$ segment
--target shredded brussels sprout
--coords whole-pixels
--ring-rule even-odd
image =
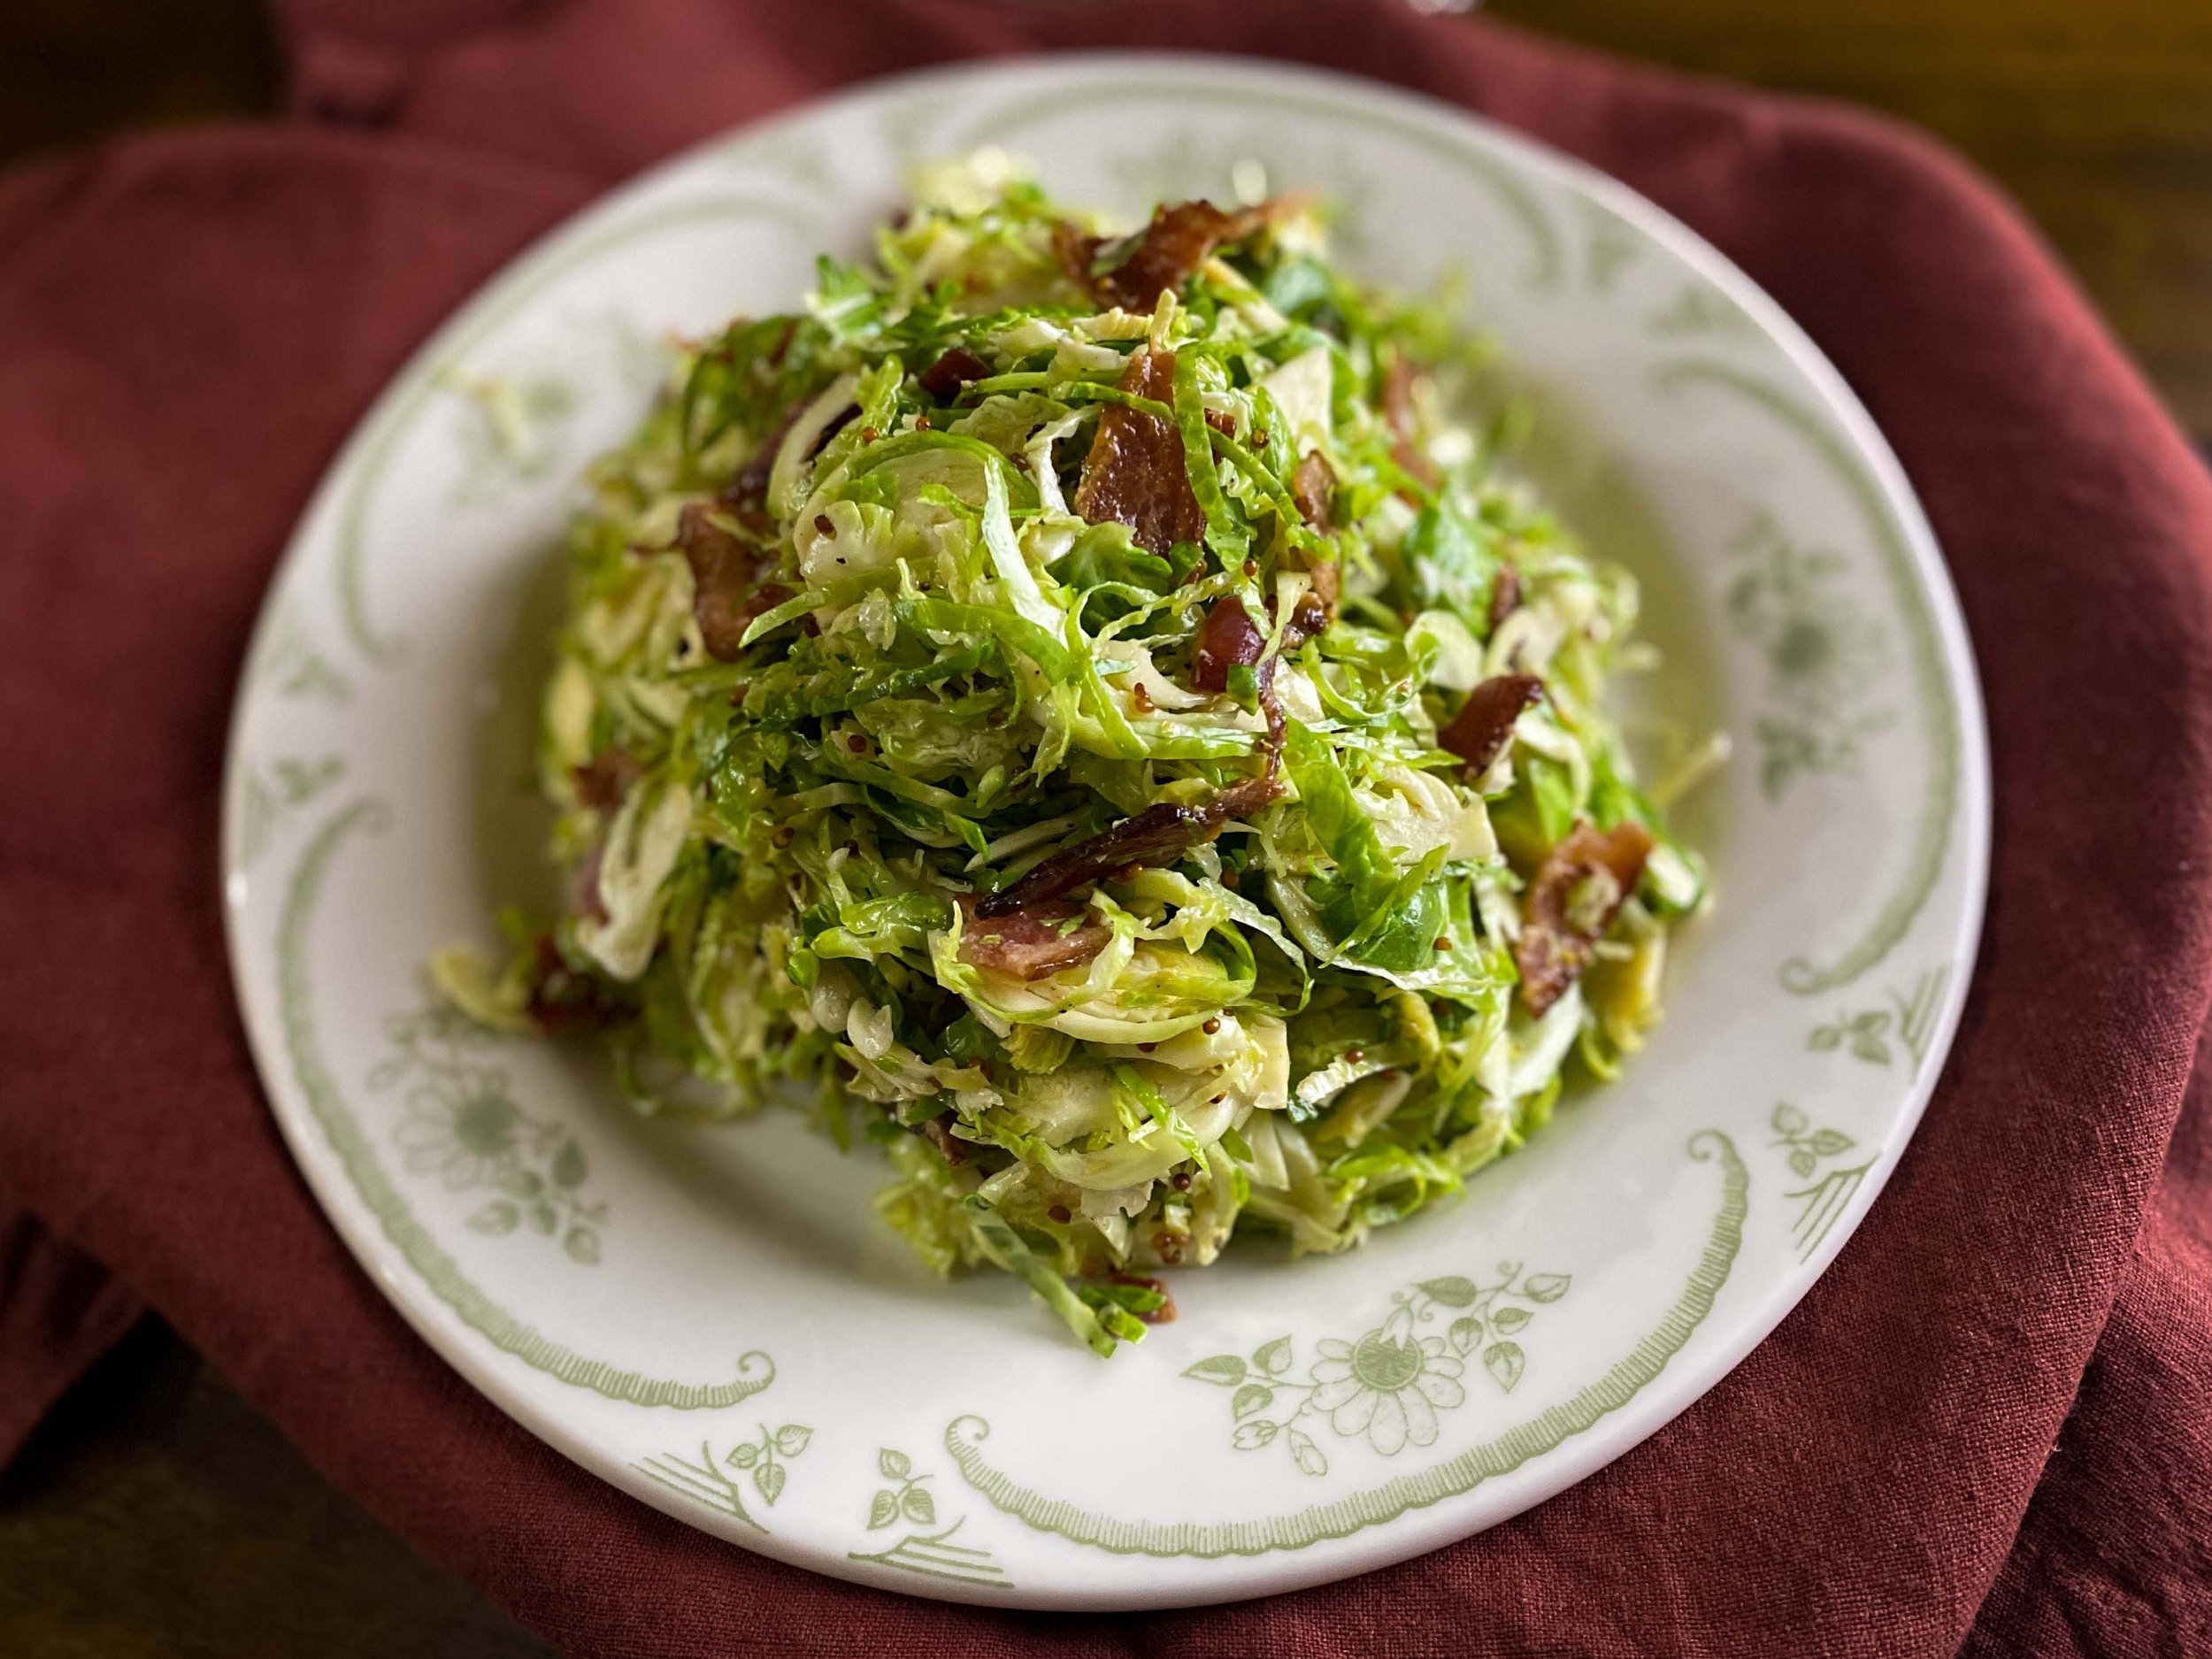
[[[489,1023],[595,1034],[641,1108],[728,1116],[802,1080],[830,1134],[879,1142],[895,1171],[876,1209],[940,1272],[987,1263],[1019,1277],[1101,1355],[1173,1310],[1153,1270],[1210,1263],[1236,1233],[1281,1235],[1293,1253],[1342,1250],[1458,1187],[1548,1118],[1571,1059],[1608,1078],[1655,1019],[1668,927],[1704,902],[1704,871],[1638,790],[1601,694],[1637,610],[1630,578],[1585,556],[1455,411],[1481,349],[1423,308],[1356,285],[1327,263],[1320,215],[1295,201],[1226,213],[1187,204],[1118,239],[1020,179],[962,165],[931,175],[864,266],[825,261],[802,312],[735,323],[685,349],[671,387],[629,442],[596,463],[567,545],[570,602],[543,706],[539,767],[573,901],[498,966],[449,951],[436,969],[458,1005]]]

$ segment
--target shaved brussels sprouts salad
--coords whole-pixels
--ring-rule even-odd
[[[876,1142],[895,1171],[876,1208],[940,1273],[987,1263],[1020,1277],[1100,1355],[1174,1312],[1156,1269],[1210,1263],[1234,1234],[1277,1234],[1293,1253],[1342,1250],[1445,1195],[1544,1124],[1573,1064],[1607,1079],[1655,1019],[1669,926],[1704,902],[1703,868],[1638,787],[1601,694],[1637,613],[1632,580],[1577,547],[1459,411],[1485,352],[1430,308],[1363,288],[1331,265],[1315,204],[1170,204],[1120,235],[988,157],[932,173],[862,265],[826,260],[802,311],[745,320],[686,347],[670,388],[628,443],[595,463],[567,545],[569,603],[543,704],[539,765],[572,897],[553,921],[511,916],[505,964],[457,949],[434,964],[447,994],[476,1018],[514,1029],[595,1033],[640,1108],[719,1116],[749,1112],[794,1081],[837,1143]]]

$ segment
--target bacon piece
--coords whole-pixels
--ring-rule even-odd
[[[1488,626],[1493,633],[1504,619],[1520,606],[1522,598],[1519,574],[1516,566],[1509,562],[1502,565],[1495,576],[1488,610]]]
[[[968,1155],[966,1144],[952,1135],[951,1127],[957,1120],[955,1113],[949,1110],[914,1125],[915,1132],[932,1142],[949,1165],[956,1167],[965,1162]]]
[[[1228,787],[1195,807],[1162,802],[1121,820],[1081,843],[1046,858],[1010,887],[976,901],[973,913],[979,921],[993,921],[1058,901],[1075,889],[1116,872],[1135,866],[1170,864],[1197,844],[1214,839],[1230,820],[1257,811],[1282,791],[1271,768],[1267,774]]]
[[[918,374],[918,386],[935,400],[948,401],[956,396],[967,382],[987,378],[990,373],[989,365],[964,349],[954,346]]]
[[[573,768],[572,775],[580,803],[608,815],[618,810],[630,788],[645,772],[643,764],[618,744],[600,752],[582,765]]]
[[[993,912],[986,909],[990,901],[964,894],[960,901],[970,919],[963,935],[960,956],[970,964],[1032,981],[1090,962],[1111,940],[1110,929],[1091,922],[1070,930],[1063,925],[1082,914],[1080,906],[1043,900]]]
[[[764,538],[772,534],[773,523],[766,510],[766,491],[776,457],[792,427],[813,400],[810,395],[795,398],[717,499],[719,504],[749,533]],[[859,412],[857,405],[851,405],[825,425],[809,454],[818,453],[832,436]]]
[[[1071,222],[1056,221],[1052,227],[1051,241],[1056,259],[1071,281],[1088,293],[1095,294],[1095,280],[1093,271],[1098,250],[1103,244],[1103,239],[1087,234]]]
[[[1180,289],[1217,247],[1249,237],[1281,210],[1273,203],[1226,213],[1203,200],[1159,205],[1145,229],[1128,244],[1118,264],[1102,274],[1092,274],[1101,243],[1068,227],[1064,239],[1056,230],[1055,249],[1064,267],[1103,302],[1132,311],[1150,312],[1164,292]]]
[[[1485,680],[1472,689],[1466,703],[1440,735],[1440,746],[1463,758],[1476,777],[1487,771],[1509,741],[1519,714],[1542,698],[1542,680],[1530,675],[1505,675]]]
[[[603,923],[610,919],[599,883],[605,847],[603,838],[591,846],[579,860],[571,875],[571,908],[576,915],[596,923]]]
[[[1308,639],[1317,637],[1326,630],[1336,616],[1340,579],[1339,565],[1325,560],[1305,566],[1312,585],[1300,598],[1285,629],[1281,649],[1286,655],[1298,649]]]
[[[568,969],[550,933],[538,940],[524,1012],[539,1033],[548,1034],[571,1031],[604,1031],[630,1018],[634,1010],[609,992],[596,977]]]
[[[788,589],[777,583],[770,582],[760,585],[738,610],[736,615],[748,625],[756,618],[793,596]],[[803,626],[809,634],[818,633],[818,626],[810,615],[803,619]]]
[[[1584,821],[1551,850],[1529,887],[1516,952],[1522,998],[1532,1014],[1540,1018],[1564,995],[1591,960],[1595,941],[1601,938],[1640,878],[1654,843],[1647,831],[1630,821],[1601,833]]]
[[[766,510],[766,492],[775,457],[792,426],[805,407],[805,400],[795,400],[718,496],[718,503],[750,533],[765,538],[774,527]]]
[[[1206,614],[1193,655],[1193,682],[1197,690],[1216,694],[1226,692],[1231,668],[1257,664],[1264,649],[1265,636],[1239,596],[1232,593],[1216,601]]]
[[[1331,509],[1336,479],[1333,468],[1318,449],[1309,449],[1296,465],[1289,480],[1289,488],[1294,504],[1308,525],[1324,535],[1334,530]]]
[[[689,565],[695,584],[694,612],[708,654],[722,662],[737,660],[744,631],[757,610],[748,610],[765,556],[713,519],[707,505],[695,501],[681,509],[675,541]]]
[[[1394,438],[1393,458],[1402,471],[1423,484],[1432,486],[1439,480],[1435,466],[1413,443],[1416,423],[1411,391],[1417,373],[1402,355],[1394,355],[1386,372],[1382,402],[1386,420]]]
[[[1267,639],[1239,596],[1230,595],[1217,600],[1205,617],[1193,653],[1192,677],[1194,689],[1218,695],[1227,690],[1230,669],[1259,664]],[[1334,617],[1339,571],[1333,564],[1325,563],[1308,567],[1314,586],[1301,596],[1283,632],[1280,652],[1285,655],[1296,651],[1306,641],[1325,632]],[[1263,701],[1272,681],[1273,660],[1261,665],[1260,687]]]
[[[1181,435],[1171,421],[1121,405],[1110,404],[1103,408],[1073,503],[1077,512],[1090,523],[1118,522],[1129,526],[1136,542],[1156,555],[1164,554],[1178,541],[1202,542],[1208,523],[1190,486]],[[1161,403],[1172,403],[1175,354],[1143,349],[1133,353],[1120,380],[1120,389]]]

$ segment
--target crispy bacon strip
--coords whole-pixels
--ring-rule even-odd
[[[990,373],[989,365],[964,348],[953,347],[919,373],[916,380],[921,390],[941,402],[955,398],[967,382],[987,378]]]
[[[1226,691],[1231,669],[1259,664],[1267,639],[1240,597],[1232,594],[1217,600],[1207,612],[1193,652],[1192,678],[1194,689],[1217,695]],[[1339,572],[1334,564],[1322,563],[1308,567],[1314,586],[1301,596],[1283,632],[1280,653],[1289,655],[1327,629],[1335,614]],[[1271,687],[1273,660],[1261,665],[1261,690],[1263,701]]]
[[[1293,501],[1308,525],[1325,536],[1334,530],[1331,509],[1336,480],[1333,468],[1318,449],[1309,449],[1296,465],[1288,481]]]
[[[608,815],[618,810],[631,787],[644,774],[644,765],[618,744],[593,756],[588,762],[573,769],[572,774],[580,803]]]
[[[1502,565],[1494,579],[1487,618],[1490,630],[1494,632],[1504,619],[1520,606],[1522,598],[1520,580],[1517,566],[1509,562]]]
[[[772,534],[774,526],[766,509],[766,494],[775,459],[790,429],[812,401],[810,396],[795,399],[718,497],[718,503],[749,533],[764,538]],[[825,425],[814,445],[815,452],[860,411],[856,404],[849,407]]]
[[[1325,632],[1335,617],[1340,592],[1340,572],[1337,564],[1324,560],[1305,566],[1312,585],[1300,598],[1285,629],[1281,649],[1285,655],[1297,650],[1306,641]]]
[[[956,1114],[949,1110],[914,1125],[915,1132],[929,1141],[939,1151],[949,1165],[956,1167],[965,1162],[968,1155],[967,1145],[951,1133],[951,1126],[957,1121]]]
[[[1226,692],[1231,668],[1257,664],[1264,649],[1265,634],[1252,618],[1241,598],[1233,593],[1217,599],[1207,611],[1193,655],[1192,674],[1194,689],[1217,695]]]
[[[806,399],[795,400],[718,496],[718,503],[750,533],[764,537],[772,533],[773,526],[766,510],[766,493],[775,457],[790,429],[805,407]]]
[[[694,611],[707,652],[719,661],[736,661],[747,625],[764,607],[748,604],[756,598],[756,580],[766,557],[762,552],[715,521],[707,504],[695,502],[685,505],[679,518],[675,543],[690,567],[695,587]]]
[[[1147,227],[1132,241],[1118,263],[1104,273],[1093,273],[1102,242],[1066,225],[1056,226],[1053,246],[1064,270],[1102,302],[1135,312],[1151,312],[1164,292],[1180,289],[1217,248],[1250,236],[1282,210],[1276,202],[1227,213],[1202,200],[1157,207]]]
[[[1054,255],[1063,272],[1071,282],[1087,292],[1096,295],[1094,268],[1099,249],[1104,245],[1104,239],[1086,234],[1071,222],[1057,221],[1052,227],[1051,240]]]
[[[571,874],[571,908],[575,914],[594,922],[604,923],[609,918],[600,885],[605,845],[603,838],[591,846],[580,857]]]
[[[1382,402],[1386,420],[1394,438],[1393,458],[1402,471],[1422,483],[1432,487],[1438,480],[1435,466],[1413,443],[1416,422],[1411,393],[1417,372],[1402,355],[1394,355],[1386,372]]]
[[[1104,925],[1091,923],[1068,930],[1064,925],[1081,914],[1080,906],[1043,900],[994,916],[984,909],[989,901],[963,895],[961,902],[970,917],[961,944],[961,959],[979,967],[1032,981],[1089,962],[1110,941],[1111,933]]]
[[[1440,734],[1440,746],[1463,758],[1474,776],[1487,771],[1510,738],[1517,716],[1541,698],[1544,687],[1540,680],[1530,675],[1503,675],[1483,680],[1471,693],[1465,704]]]
[[[993,921],[1060,900],[1077,888],[1126,867],[1170,864],[1195,845],[1214,839],[1229,821],[1255,812],[1272,801],[1282,790],[1271,768],[1266,775],[1233,784],[1195,807],[1161,802],[1117,823],[1081,843],[1046,858],[1010,887],[976,901],[973,912],[978,921]]]
[[[1532,1014],[1540,1018],[1552,1008],[1589,964],[1595,942],[1602,937],[1640,878],[1654,842],[1643,826],[1627,821],[1603,833],[1582,822],[1551,851],[1528,887],[1520,936],[1516,947],[1522,998]]]
[[[1131,527],[1134,541],[1154,554],[1164,554],[1177,541],[1202,542],[1207,527],[1205,515],[1191,488],[1181,436],[1171,421],[1121,405],[1110,403],[1102,410],[1073,504],[1077,512],[1090,523],[1119,522]],[[1163,403],[1172,402],[1175,354],[1143,349],[1133,353],[1119,381],[1121,389]]]
[[[550,933],[540,937],[534,961],[525,1012],[536,1030],[548,1034],[571,1031],[604,1031],[631,1018],[634,1010],[611,995],[595,977],[570,970],[563,961]]]

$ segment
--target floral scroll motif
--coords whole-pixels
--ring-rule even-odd
[[[1009,1579],[986,1548],[951,1541],[964,1525],[964,1517],[956,1517],[942,1527],[936,1499],[927,1484],[932,1476],[918,1471],[906,1452],[887,1447],[878,1451],[878,1473],[887,1484],[872,1496],[867,1525],[870,1532],[893,1534],[896,1540],[880,1550],[848,1552],[849,1560],[875,1563],[927,1576],[979,1585],[1005,1586]]]
[[[1540,1306],[1561,1299],[1571,1285],[1569,1274],[1526,1274],[1519,1262],[1498,1263],[1495,1283],[1482,1284],[1456,1275],[1429,1279],[1394,1294],[1386,1317],[1355,1340],[1321,1338],[1302,1376],[1294,1375],[1294,1339],[1285,1335],[1261,1345],[1248,1356],[1215,1355],[1186,1369],[1184,1376],[1231,1390],[1232,1446],[1248,1451],[1279,1442],[1300,1471],[1317,1477],[1326,1473],[1330,1464],[1316,1432],[1324,1427],[1339,1440],[1364,1440],[1378,1454],[1394,1456],[1406,1446],[1428,1447],[1439,1437],[1439,1415],[1464,1404],[1466,1360],[1474,1356],[1497,1390],[1510,1393],[1524,1374],[1527,1358],[1520,1340]]]
[[[710,1441],[702,1441],[696,1461],[671,1454],[655,1455],[633,1466],[656,1482],[764,1533],[769,1529],[749,1511],[743,1477],[749,1478],[753,1492],[764,1506],[772,1507],[783,1493],[787,1479],[787,1460],[795,1459],[807,1448],[814,1430],[806,1425],[787,1424],[772,1430],[763,1423],[757,1438],[742,1442],[718,1459]]]
[[[449,1007],[434,1005],[388,1018],[386,1029],[394,1049],[368,1076],[371,1089],[386,1091],[405,1087],[405,1113],[394,1133],[410,1173],[437,1176],[450,1192],[484,1192],[488,1196],[466,1220],[472,1230],[492,1236],[526,1233],[557,1240],[569,1259],[586,1265],[598,1263],[608,1206],[588,1196],[588,1166],[581,1143],[564,1124],[528,1115],[514,1100],[506,1073],[488,1061],[499,1038]]]
[[[280,696],[288,699],[316,698],[335,707],[349,703],[353,691],[349,681],[334,668],[312,641],[294,599],[280,599],[255,649],[249,675],[255,683],[268,683]]]
[[[1815,1127],[1803,1111],[1793,1104],[1778,1104],[1770,1121],[1777,1135],[1771,1146],[1786,1149],[1790,1171],[1808,1185],[1784,1194],[1799,1206],[1792,1234],[1801,1261],[1808,1261],[1846,1210],[1859,1187],[1873,1168],[1873,1158],[1854,1166],[1832,1168],[1822,1174],[1821,1164],[1843,1156],[1857,1145],[1852,1137],[1832,1127]]]
[[[459,505],[494,505],[518,486],[540,481],[572,466],[570,440],[578,415],[597,396],[642,396],[667,370],[666,348],[629,317],[612,311],[578,321],[572,331],[569,346],[556,357],[505,372],[471,372],[451,362],[436,371],[436,383],[459,398],[463,414],[457,434],[462,471],[453,497]]]
[[[1852,597],[1843,580],[1845,561],[1836,553],[1800,547],[1767,515],[1760,514],[1738,539],[1732,550],[1739,567],[1725,593],[1726,614],[1734,631],[1758,649],[1769,669],[1769,707],[1754,723],[1762,752],[1760,781],[1770,798],[1779,798],[1802,773],[1855,773],[1863,742],[1892,725],[1895,711],[1873,701],[1891,652],[1884,630]]]
[[[1650,334],[1664,339],[1680,339],[1696,336],[1759,338],[1758,327],[1731,296],[1722,290],[1698,280],[1686,284],[1671,303],[1647,316],[1645,327]]]
[[[564,456],[565,432],[581,400],[579,388],[569,379],[549,373],[521,376],[469,376],[450,369],[441,378],[446,388],[459,396],[466,414],[458,429],[462,473],[453,498],[463,504],[490,504],[499,500],[511,486],[548,477]]]
[[[1587,199],[1578,199],[1576,205],[1586,233],[1583,265],[1584,287],[1590,292],[1605,296],[1614,292],[1621,274],[1636,261],[1647,244],[1644,234],[1621,218],[1612,208]]]
[[[1867,1064],[1887,1066],[1901,1049],[1911,1058],[1910,1071],[1916,1074],[1926,1056],[1949,973],[1944,967],[1919,974],[1909,992],[1892,988],[1887,993],[1889,1006],[1839,1010],[1833,1020],[1816,1026],[1809,1037],[1808,1047],[1816,1052],[1845,1052]]]
[[[266,849],[278,830],[299,807],[316,798],[345,773],[344,762],[336,755],[313,758],[280,757],[265,765],[250,762],[241,764],[242,781],[238,804],[235,856],[238,863],[251,866]]]

